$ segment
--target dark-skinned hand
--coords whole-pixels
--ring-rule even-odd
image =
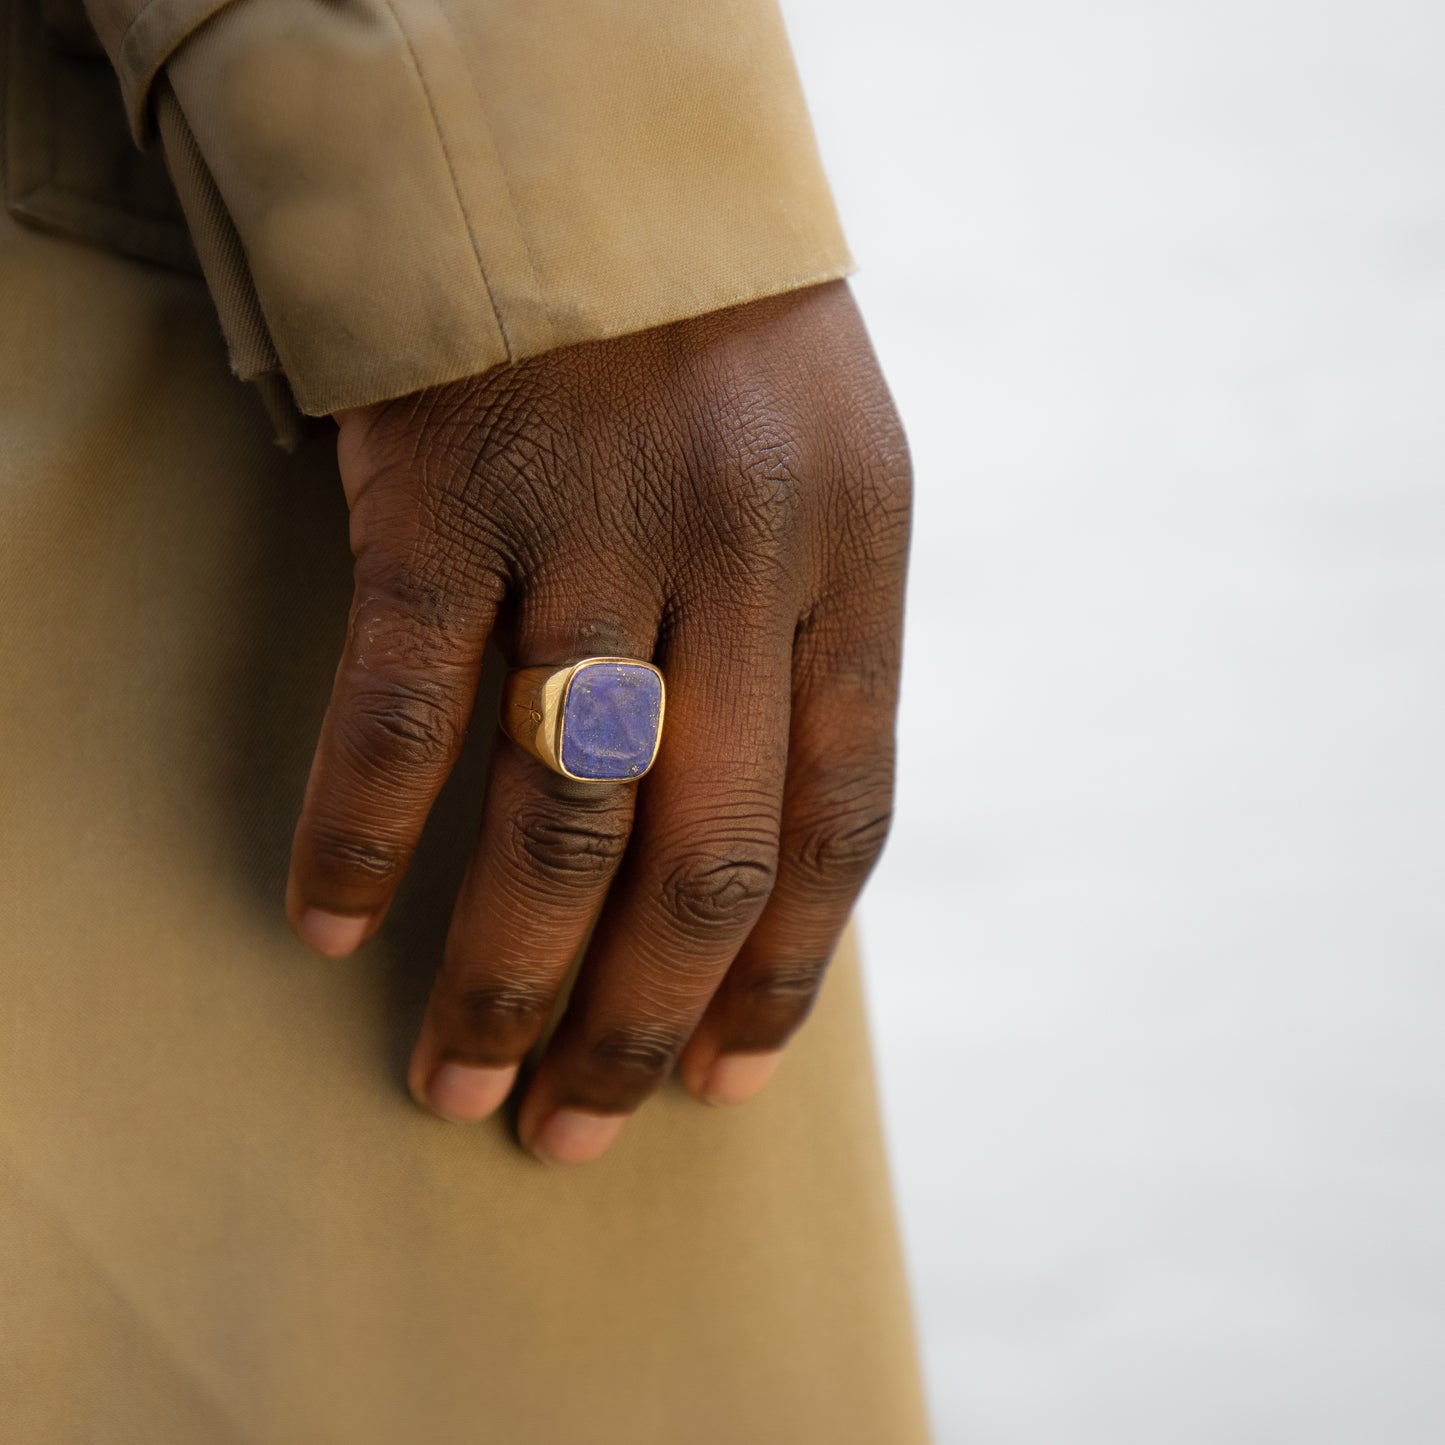
[[[598,923],[563,1016],[532,1073],[517,1121],[522,1143],[554,1163],[594,1160],[674,1067],[693,1094],[714,1103],[741,1103],[762,1087],[787,1040],[805,1018],[857,895],[883,844],[890,812],[910,482],[904,439],[849,290],[839,281],[604,342],[584,344],[336,417],[356,576],[350,626],[296,832],[286,906],[299,937],[327,956],[347,956],[379,927],[469,725],[485,643],[494,634],[510,666],[564,664],[597,654],[655,660],[668,681],[666,725],[656,765],[639,783],[587,784],[561,779],[500,734],[493,750],[480,827],[408,1075],[414,1097],[445,1119],[476,1121],[500,1106],[546,1025],[589,925]]]

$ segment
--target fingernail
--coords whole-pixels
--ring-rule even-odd
[[[491,1114],[507,1097],[517,1072],[517,1066],[487,1067],[469,1065],[454,1061],[445,1061],[435,1070],[427,1087],[424,1102],[433,1111],[454,1122],[476,1122]]]
[[[369,918],[339,915],[316,909],[307,909],[301,914],[296,930],[304,943],[325,956],[339,958],[351,954],[360,945],[368,927]]]
[[[751,1099],[762,1089],[774,1072],[781,1058],[781,1052],[774,1051],[766,1053],[735,1053],[722,1055],[712,1064],[701,1093],[707,1102],[719,1105],[741,1104]]]
[[[559,1109],[550,1116],[531,1143],[532,1152],[547,1162],[558,1164],[579,1164],[592,1162],[601,1156],[619,1135],[627,1116],[597,1114],[571,1109]]]

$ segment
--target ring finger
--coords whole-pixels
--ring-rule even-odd
[[[632,785],[576,782],[557,775],[501,734],[494,747],[478,840],[455,906],[443,958],[409,1067],[408,1084],[416,1100],[444,1117],[460,1122],[478,1120],[493,1111],[507,1096],[521,1061],[545,1028],[569,970],[628,844],[636,790]],[[528,664],[577,652],[577,638],[522,623],[518,653]],[[642,658],[651,656],[654,627],[635,630],[617,650]]]

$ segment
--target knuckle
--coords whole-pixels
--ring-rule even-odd
[[[880,488],[907,498],[911,491],[914,478],[914,468],[907,435],[895,410],[889,403],[877,413],[865,417],[872,443],[873,473]]]
[[[780,1048],[805,1021],[817,1000],[829,963],[827,956],[768,961],[732,985],[728,1047],[741,1050],[766,1050]]]
[[[556,535],[567,508],[556,505],[585,470],[568,387],[561,378],[550,378],[546,362],[535,360],[493,372],[482,385],[463,382],[439,389],[448,395],[434,413],[440,467],[434,484],[440,532],[463,554],[481,554],[487,558],[486,579],[492,586],[515,581],[514,568],[524,552]]]
[[[763,968],[745,984],[745,996],[749,1003],[772,1015],[780,1011],[793,1013],[810,1005],[820,988],[828,966],[827,957],[774,963]]]
[[[834,434],[845,447],[847,455],[856,459],[862,470],[889,480],[906,491],[912,484],[913,466],[907,434],[892,398],[876,368],[870,365],[866,376],[840,396],[846,403],[846,410],[834,425]]]
[[[856,568],[864,568],[889,578],[905,564],[910,537],[913,491],[913,471],[905,437],[890,409],[889,420],[838,436],[833,478],[833,502],[829,531],[835,542],[837,555]]]
[[[858,884],[869,874],[883,851],[892,821],[892,806],[884,806],[834,819],[819,825],[803,836],[797,846],[796,861],[803,873],[815,884],[849,886]]]
[[[877,532],[895,545],[906,546],[912,507],[912,474],[905,464],[902,468],[884,464],[870,475],[864,492],[867,514]]]
[[[833,527],[836,555],[858,575],[873,577],[882,585],[893,585],[906,564],[911,528],[911,498],[909,489],[888,478],[855,472],[842,489],[842,504]]]
[[[400,772],[428,774],[446,766],[460,744],[460,727],[444,685],[436,681],[390,681],[354,694],[338,728],[342,745],[366,775],[386,776]]]
[[[552,1010],[553,995],[545,988],[519,980],[481,980],[462,981],[452,1004],[451,1014],[467,1035],[529,1035],[544,1026]]]
[[[812,886],[823,889],[856,889],[868,875],[883,851],[893,820],[891,765],[879,776],[867,769],[830,788],[805,815],[788,843],[793,862]]]
[[[703,429],[703,442],[695,464],[699,501],[693,515],[698,532],[697,542],[731,571],[764,581],[785,579],[806,507],[807,491],[802,482],[806,469],[801,438],[774,391],[731,374],[719,379],[712,396],[715,414]]]
[[[453,656],[470,651],[474,645],[474,609],[466,599],[466,593],[444,585],[441,579],[429,576],[418,560],[409,555],[404,563],[390,564],[369,551],[358,566],[357,597],[349,625],[348,650],[352,663],[362,674],[398,667],[415,667],[419,659],[444,667]]]
[[[506,398],[478,392],[475,384],[458,383],[380,405],[366,440],[368,488],[353,506],[353,537],[365,578],[397,612],[400,626],[426,634],[432,642],[443,639],[460,623],[475,620],[478,608],[498,604],[510,579],[505,536],[498,523],[499,489],[490,486],[487,459]]]
[[[697,854],[678,863],[664,878],[662,886],[663,904],[669,915],[689,932],[706,934],[734,932],[751,924],[770,896],[777,874],[777,849],[750,843],[734,843],[715,852]]]
[[[729,484],[721,492],[728,518],[741,530],[776,538],[785,537],[794,525],[802,494],[795,445],[787,427],[760,420],[749,427],[734,446],[727,477]]]
[[[604,882],[614,872],[626,848],[631,824],[624,810],[610,806],[594,812],[580,811],[574,804],[563,809],[527,807],[509,819],[513,859],[534,879],[571,888]]]
[[[320,878],[381,885],[391,882],[403,869],[406,862],[405,849],[381,836],[335,827],[321,826],[313,830],[310,840],[310,857],[312,866]]]
[[[650,1086],[670,1073],[689,1036],[677,1028],[664,1024],[635,1023],[605,1031],[590,1044],[589,1052],[592,1062],[617,1079]]]

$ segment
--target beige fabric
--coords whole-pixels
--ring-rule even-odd
[[[205,21],[233,0],[82,0],[94,28],[94,33],[112,60],[121,86],[132,134],[139,143],[148,131],[147,100],[155,79],[178,46]],[[47,8],[59,13],[48,15],[52,28],[74,30],[75,0],[48,0]]]
[[[232,346],[233,366],[248,380],[271,368],[250,342],[259,317],[301,412],[317,415],[466,375],[569,343],[624,333],[845,274],[849,266],[774,0],[229,0],[87,0],[122,82],[131,124],[141,138],[157,88],[167,149],[188,151],[176,177]],[[218,221],[216,197],[226,212],[220,244],[202,238]]]
[[[138,152],[128,135],[113,73],[76,0],[0,0],[0,117],[3,121],[5,201],[10,212],[30,223],[182,268],[196,269],[196,260],[182,211],[158,150]]]
[[[267,443],[251,396],[228,376],[206,293],[194,279],[0,222],[0,876],[0,1436],[32,1445],[916,1445],[924,1436],[852,951],[839,960],[816,1015],[763,1097],[742,1110],[713,1112],[670,1090],[643,1110],[609,1158],[586,1171],[550,1171],[517,1150],[503,1124],[456,1129],[425,1116],[405,1097],[403,1067],[445,926],[448,897],[473,830],[484,736],[445,797],[397,912],[381,939],[345,965],[315,960],[288,936],[280,906],[290,828],[346,616],[350,558],[332,447],[322,438],[289,457]]]

